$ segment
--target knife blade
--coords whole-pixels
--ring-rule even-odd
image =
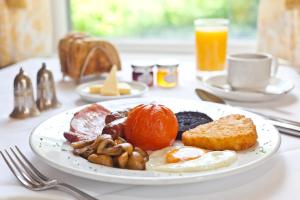
[[[262,114],[263,113],[254,112],[246,108],[240,107],[236,107],[253,113],[254,113],[263,117],[269,122],[275,126],[281,133],[283,133],[291,135],[300,137],[300,127],[299,125],[300,123],[284,119],[271,116]],[[199,98],[205,101],[212,102],[220,104],[226,104],[226,102],[224,100],[217,96],[209,92],[202,89],[195,89],[195,91]]]

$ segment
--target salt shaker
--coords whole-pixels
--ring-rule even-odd
[[[36,106],[34,99],[33,92],[32,83],[30,79],[24,72],[22,68],[20,68],[20,70],[17,76],[15,77],[14,82],[14,108],[11,114],[10,113],[10,117],[15,118],[22,119],[39,115],[40,113]]]
[[[55,87],[54,79],[51,71],[46,68],[46,64],[42,62],[42,66],[40,70],[38,71],[37,76],[37,97],[36,104],[40,111],[46,110],[52,108],[58,107],[60,104],[57,99]]]

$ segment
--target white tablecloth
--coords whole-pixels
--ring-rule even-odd
[[[32,129],[41,122],[62,111],[81,105],[85,104],[74,91],[75,83],[69,80],[63,82],[57,58],[38,58],[25,61],[0,71],[0,103],[0,151],[14,145],[18,145],[36,166],[43,172],[50,177],[58,179],[75,186],[101,199],[204,199],[208,200],[219,199],[299,199],[300,167],[300,138],[296,138],[291,136],[282,135],[282,144],[278,153],[273,158],[263,165],[245,173],[218,180],[195,184],[189,184],[173,186],[133,186],[92,181],[66,174],[48,166],[37,158],[30,149],[28,142],[29,135]],[[36,74],[42,62],[46,62],[49,69],[53,71],[56,81],[57,92],[58,97],[62,104],[60,108],[44,112],[42,112],[40,116],[23,120],[15,120],[8,117],[13,108],[13,79],[18,72],[21,65],[31,78],[35,87]],[[155,60],[164,57],[171,58],[175,57],[181,61],[180,72],[180,83],[179,87],[172,89],[165,89],[153,88],[145,95],[146,97],[157,96],[173,98],[185,98],[199,100],[194,91],[199,83],[195,77],[194,62],[193,56],[165,55],[132,55],[122,54],[123,69],[119,75],[124,80],[131,80],[131,75],[130,62],[134,59],[140,59]],[[251,104],[253,105],[230,102],[234,105],[239,105],[248,106],[256,110],[275,115],[295,120],[300,120],[299,108],[300,108],[300,78],[298,74],[290,68],[281,66],[278,73],[281,78],[293,80],[296,85],[295,89],[289,94],[279,99],[270,102]],[[73,199],[68,195],[61,192],[52,190],[41,192],[33,192],[26,189],[20,185],[0,158],[0,199],[10,199],[14,197],[22,197],[19,199]]]

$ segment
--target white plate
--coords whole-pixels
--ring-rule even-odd
[[[127,95],[113,96],[105,96],[98,94],[91,94],[88,92],[89,86],[100,84],[103,84],[104,80],[99,80],[101,81],[95,81],[86,83],[79,85],[76,89],[77,93],[81,96],[81,98],[89,102],[97,102],[101,101],[119,99],[128,98],[141,96],[148,91],[148,87],[146,84],[138,82],[133,81],[131,82],[121,81],[128,84],[129,84],[131,88],[131,94]]]
[[[280,97],[281,96],[288,93],[289,92],[294,88],[294,86],[293,82],[289,80],[285,80],[275,77],[270,80],[270,84],[265,89],[266,93],[255,92],[236,90],[237,91],[226,90],[229,86],[227,82],[227,78],[226,75],[222,74],[223,75],[218,75],[207,78],[204,82],[203,86],[211,92],[220,97],[226,99],[238,101],[253,102],[265,101]]]
[[[55,116],[42,123],[32,131],[30,138],[30,145],[35,154],[51,166],[67,173],[82,177],[101,181],[128,184],[151,185],[158,185],[177,184],[206,181],[244,172],[261,164],[273,155],[278,149],[280,145],[280,137],[278,131],[269,123],[257,115],[228,106],[199,101],[180,100],[170,99],[157,99],[133,98],[133,99],[109,101],[103,102],[100,104],[113,111],[120,110],[143,103],[149,103],[154,101],[167,106],[175,112],[182,111],[200,111],[206,113],[214,119],[217,119],[222,116],[235,113],[240,113],[252,118],[257,128],[258,134],[258,142],[255,147],[243,152],[238,152],[238,160],[231,166],[215,170],[206,171],[191,173],[170,173],[130,170],[107,167],[91,163],[80,157],[73,155],[63,136],[63,132],[69,130],[69,123],[74,113],[84,107],[79,107],[62,113]]]

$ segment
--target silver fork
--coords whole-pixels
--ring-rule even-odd
[[[51,189],[58,189],[69,193],[78,199],[83,200],[97,200],[97,199],[87,194],[72,186],[65,183],[59,182],[58,180],[49,178],[44,175],[34,167],[32,163],[27,159],[17,146],[15,146],[15,150],[10,147],[11,153],[6,150],[4,152],[0,151],[0,153],[6,163],[11,171],[20,183],[27,188],[31,190],[38,191],[46,190]]]

